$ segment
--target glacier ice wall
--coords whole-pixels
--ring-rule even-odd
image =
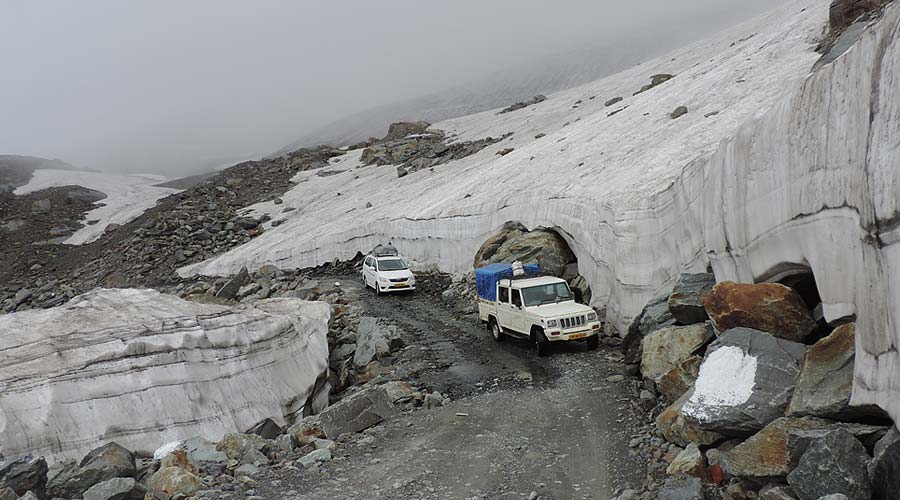
[[[704,249],[702,195],[707,162],[722,141],[743,123],[762,114],[805,78],[816,59],[815,46],[824,29],[828,9],[818,0],[797,0],[767,15],[660,58],[590,84],[549,96],[549,100],[512,113],[489,111],[433,125],[457,140],[473,140],[513,132],[513,136],[472,156],[398,179],[394,166],[361,167],[359,150],[334,159],[327,169],[339,173],[320,177],[315,171],[298,173],[295,187],[283,196],[284,204],[262,203],[249,208],[255,214],[267,213],[284,222],[250,242],[214,259],[181,269],[180,274],[232,275],[243,266],[256,267],[269,263],[285,268],[312,266],[337,258],[346,259],[390,239],[419,268],[436,267],[449,272],[469,272],[476,249],[506,221],[517,220],[529,227],[543,226],[557,229],[569,243],[579,260],[579,270],[591,284],[594,304],[607,308],[607,317],[621,332],[651,296],[671,286],[683,270],[705,270],[709,261]],[[675,74],[673,79],[648,91],[634,95],[655,73]],[[669,113],[684,104],[690,113],[673,121]],[[612,97],[624,97],[617,105],[605,106]],[[510,154],[496,155],[505,148],[515,148]]]
[[[280,421],[298,412],[318,410],[327,405],[327,385],[316,398],[317,381],[327,373],[328,351],[326,337],[330,308],[327,304],[293,299],[269,299],[250,306],[231,307],[194,303],[150,290],[99,290],[80,295],[65,305],[45,310],[32,310],[0,316],[0,455],[13,456],[22,453],[43,455],[52,461],[80,457],[102,442],[115,441],[135,451],[150,454],[162,443],[198,436],[217,441],[224,433],[244,431],[263,418],[272,417]]]
[[[900,330],[900,114],[900,5],[891,4],[880,18],[865,29],[846,33],[856,39],[845,52],[828,56],[828,63],[819,65],[801,85],[759,118],[744,125],[717,150],[708,165],[703,214],[705,246],[717,278],[750,282],[774,278],[798,265],[812,269],[822,298],[826,319],[832,320],[853,314],[857,315],[857,358],[852,402],[856,404],[878,404],[900,422]]]

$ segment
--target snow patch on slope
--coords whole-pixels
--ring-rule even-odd
[[[85,214],[86,221],[99,221],[78,230],[62,243],[76,245],[88,243],[97,239],[101,236],[109,224],[126,224],[154,206],[158,200],[171,194],[180,192],[176,189],[160,187],[154,185],[167,181],[165,177],[154,175],[121,175],[105,173],[47,169],[35,170],[32,178],[27,184],[16,189],[13,194],[20,195],[53,187],[76,185],[99,191],[107,195],[105,199],[97,203],[98,207]]]

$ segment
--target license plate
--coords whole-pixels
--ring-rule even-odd
[[[391,287],[396,288],[405,288],[407,286],[404,282],[403,284],[395,284]]]
[[[574,340],[584,338],[588,335],[585,333],[576,333],[578,334],[573,334],[568,337],[569,340]]]

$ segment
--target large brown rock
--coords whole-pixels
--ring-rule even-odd
[[[717,329],[723,332],[734,328],[745,327],[769,333],[777,337],[793,341],[802,341],[812,332],[816,324],[801,297],[792,289],[783,285],[774,283],[752,284],[744,284],[727,281],[716,284],[705,299],[705,309]]]
[[[876,407],[858,407],[850,406],[850,399],[852,390],[855,354],[855,328],[853,322],[837,327],[830,335],[809,348],[801,368],[800,376],[787,412],[787,416],[800,416],[809,415],[838,420],[854,420],[868,416],[884,417],[883,412]]]
[[[154,492],[159,492],[171,496],[178,494],[186,496],[191,495],[205,486],[203,482],[200,478],[188,471],[179,467],[172,466],[162,468],[152,475],[147,483],[147,487]]]
[[[667,441],[684,447],[692,443],[702,446],[709,446],[723,439],[723,435],[713,432],[705,431],[685,421],[682,411],[684,405],[691,396],[692,391],[688,391],[659,415],[656,419],[656,425]]]
[[[679,453],[666,469],[666,473],[670,476],[677,477],[689,476],[698,478],[705,482],[710,480],[705,457],[696,444],[690,443],[683,451]]]
[[[657,391],[669,402],[674,402],[689,390],[695,384],[703,358],[696,354],[670,370],[657,381]]]
[[[643,338],[641,369],[643,377],[657,383],[664,376],[687,360],[714,338],[713,332],[710,326],[704,323],[694,325],[669,327],[658,330]]]

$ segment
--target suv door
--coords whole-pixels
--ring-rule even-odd
[[[516,316],[513,305],[510,302],[510,288],[505,285],[498,285],[498,297],[497,302],[498,320],[502,329],[517,331],[516,322]]]
[[[524,311],[521,293],[521,289],[512,289],[510,295],[511,310],[513,317],[512,321],[514,326],[513,327],[515,330],[523,333],[530,333],[530,325],[527,316]]]
[[[373,275],[373,271],[372,266],[374,259],[373,257],[368,257],[364,260],[363,267],[363,277],[366,285],[369,286],[371,282],[374,286],[374,282],[372,279]]]

